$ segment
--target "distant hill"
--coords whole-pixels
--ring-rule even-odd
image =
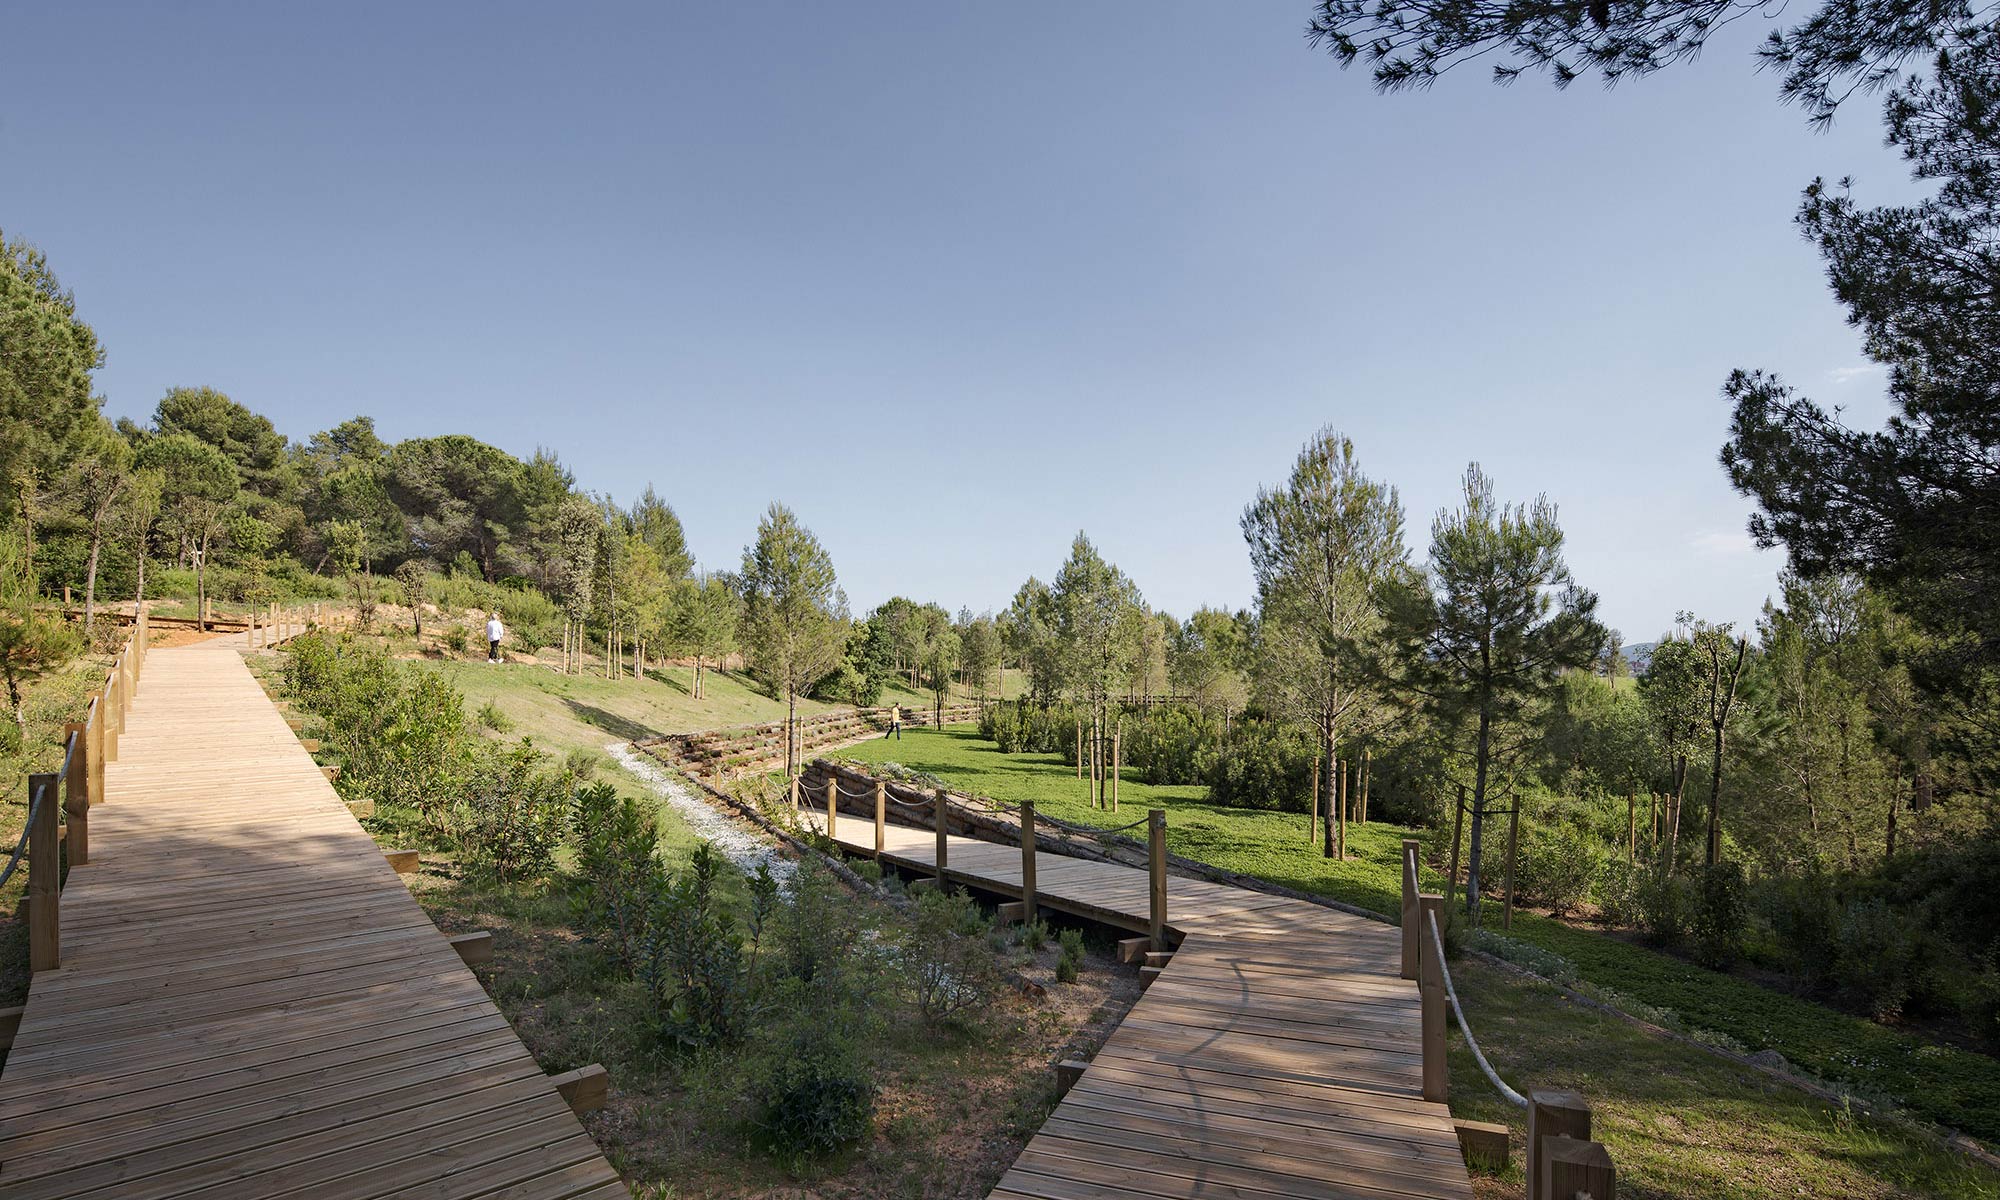
[[[1643,675],[1649,664],[1651,655],[1657,645],[1657,641],[1626,645],[1622,647],[1622,654],[1628,665],[1628,669],[1633,676]]]

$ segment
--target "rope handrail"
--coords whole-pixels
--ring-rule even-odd
[[[1435,915],[1427,912],[1426,922],[1438,966],[1452,1010],[1468,1047],[1485,1076],[1503,1098],[1515,1106],[1526,1109],[1530,1107],[1528,1100],[1502,1080],[1483,1053],[1466,1019],[1446,962],[1442,941]]]
[[[51,788],[46,785],[36,789],[31,797],[27,819],[21,834],[5,868],[0,870],[0,885],[4,885],[16,870],[27,847],[43,801]]]

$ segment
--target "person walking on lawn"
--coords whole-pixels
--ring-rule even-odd
[[[888,722],[888,728],[884,736],[884,741],[892,737],[901,740],[900,704],[892,703],[889,707]]]
[[[499,613],[493,611],[486,625],[486,634],[489,645],[489,663],[499,663],[499,646],[505,635],[505,629]]]

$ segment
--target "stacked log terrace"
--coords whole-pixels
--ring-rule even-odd
[[[667,736],[635,743],[638,748],[677,761],[684,769],[704,777],[731,777],[764,772],[784,765],[786,722],[782,721]],[[881,735],[889,730],[892,708],[884,707],[835,711],[801,719],[799,723],[803,754],[812,754]],[[982,708],[977,702],[944,706],[942,726],[978,720]],[[937,710],[903,707],[902,724],[910,729],[939,726]]]

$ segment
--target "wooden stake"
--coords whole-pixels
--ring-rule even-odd
[[[875,855],[879,859],[885,847],[886,801],[886,783],[878,780],[875,787],[874,842]]]
[[[86,864],[89,858],[88,843],[88,811],[91,800],[90,738],[84,724],[65,724],[65,745],[75,740],[70,754],[65,788],[64,809],[68,825],[65,837],[68,847],[68,859],[72,867]]]
[[[837,777],[830,769],[825,776],[826,828],[826,835],[830,840],[835,837],[837,820],[839,787]]]
[[[1163,809],[1153,809],[1148,812],[1149,872],[1149,931],[1152,951],[1159,952],[1166,951],[1167,892],[1166,875],[1166,815]]]
[[[42,797],[40,808],[34,812],[29,834],[27,897],[31,972],[60,969],[60,846],[58,774],[30,774],[28,781],[28,798],[31,808],[39,791]]]
[[[1022,866],[1023,883],[1022,888],[1023,922],[1033,922],[1037,916],[1037,893],[1036,870],[1037,843],[1035,807],[1032,800],[1024,800],[1020,807]]]
[[[1421,849],[1420,839],[1406,838],[1401,841],[1402,850],[1401,947],[1401,978],[1413,980],[1419,979],[1421,970],[1421,945],[1419,939],[1419,892],[1416,865]]]
[[[934,814],[936,840],[935,845],[935,863],[937,883],[941,891],[944,887],[947,862],[948,830],[947,809],[948,803],[946,790],[941,787],[936,790]]]
[[[1443,964],[1438,960],[1436,940],[1430,934],[1431,921],[1436,921],[1441,930],[1444,919],[1443,896],[1423,893],[1419,898],[1422,1077],[1422,1098],[1428,1101],[1445,1104],[1449,1098],[1449,1072],[1446,1036],[1446,998],[1443,985]]]
[[[1594,1200],[1616,1200],[1615,1171],[1607,1149],[1598,1142],[1567,1137],[1550,1137],[1544,1143],[1539,1182],[1542,1196],[1549,1198],[1587,1196]]]

